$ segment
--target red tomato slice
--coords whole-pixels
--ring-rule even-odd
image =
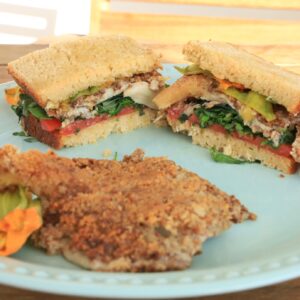
[[[171,108],[167,110],[168,117],[172,120],[177,120],[180,116],[184,110],[184,108],[182,107],[173,107],[175,108]]]
[[[60,132],[63,135],[68,135],[73,134],[87,127],[91,126],[108,119],[110,117],[107,115],[102,115],[94,118],[89,119],[81,120],[74,121],[74,122],[61,129]]]
[[[189,122],[192,124],[199,124],[199,120],[197,116],[194,114],[192,114],[189,118]]]
[[[212,124],[209,128],[215,131],[225,134],[227,133],[226,129],[222,126],[218,124]]]
[[[291,157],[292,146],[287,144],[283,144],[281,145],[276,149],[274,149],[270,147],[269,148],[270,151],[282,156],[287,157]]]
[[[263,142],[267,140],[263,138],[258,136],[245,135],[241,135],[237,132],[232,132],[231,135],[236,138],[237,138],[265,149],[277,155],[283,156],[289,158],[291,157],[292,146],[287,144],[283,144],[278,147],[279,148],[274,148],[268,145],[264,145]],[[217,124],[214,124],[209,127],[217,132],[226,133],[226,131],[222,126]]]
[[[103,121],[107,120],[111,118],[109,115],[104,114],[104,115],[97,116],[94,118],[83,120],[78,120],[68,125],[60,130],[61,135],[68,135],[73,134],[83,129],[96,124]],[[136,110],[132,107],[125,107],[115,116],[113,117],[118,117],[124,115],[129,114],[135,111]]]
[[[40,119],[41,128],[46,131],[51,132],[56,130],[60,128],[61,126],[61,121],[57,119],[42,119],[41,121]]]
[[[131,107],[126,107],[122,109],[116,116],[120,116],[125,115],[131,113],[135,111],[135,108]]]

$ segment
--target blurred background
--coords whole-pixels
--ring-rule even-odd
[[[231,42],[244,45],[247,49],[276,63],[300,72],[300,0],[138,0],[10,0],[0,0],[0,44],[28,44],[43,45],[58,39],[67,38],[71,35],[101,34],[125,34],[145,43],[163,53],[165,62],[182,62],[181,47],[186,41],[193,39],[204,40],[212,39]]]

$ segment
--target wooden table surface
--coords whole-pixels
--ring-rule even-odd
[[[238,300],[294,300],[300,299],[300,278],[291,281],[263,288],[243,292],[207,297],[201,297],[202,300],[227,300],[231,299]],[[277,64],[284,66],[293,71],[300,73],[300,44],[298,45],[254,45],[245,47],[250,51],[263,57]],[[6,66],[8,62],[25,54],[34,50],[41,49],[47,45],[41,45],[36,44],[32,45],[20,45],[16,46],[8,45],[0,45],[0,83],[12,80],[6,71]],[[82,300],[88,298],[77,297],[59,296],[47,294],[28,291],[6,286],[0,286],[0,300],[35,300],[39,299],[50,300]],[[150,47],[163,54],[163,60],[166,62],[177,63],[183,61],[180,51],[181,45],[172,45],[154,44]]]

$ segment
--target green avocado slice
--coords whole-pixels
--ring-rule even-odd
[[[198,65],[194,64],[183,67],[176,66],[174,67],[177,71],[184,75],[194,75],[203,74],[209,76],[207,75],[211,75],[211,73],[209,71],[201,69]]]
[[[97,86],[93,86],[91,87],[87,87],[89,88],[80,91],[75,94],[69,98],[71,102],[82,96],[87,96],[92,95],[96,93],[101,90],[101,87]]]
[[[252,91],[246,92],[242,92],[236,89],[237,88],[230,87],[224,91],[225,94],[230,96],[236,99],[247,106],[251,108],[262,115],[267,121],[272,121],[276,119],[276,115],[274,114],[273,109],[272,103],[266,100],[266,97],[256,92]]]

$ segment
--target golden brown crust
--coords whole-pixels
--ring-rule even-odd
[[[178,102],[183,101],[190,97],[196,97],[194,98],[204,97],[204,98],[211,85],[211,80],[201,75],[191,75],[187,76],[183,76],[177,80],[174,84],[166,88],[159,93],[152,101],[157,105],[159,109],[165,109],[169,107],[173,104]]]
[[[195,174],[185,170],[165,158],[143,158],[143,152],[139,149],[131,156],[125,157],[123,161],[116,161],[85,159],[71,159],[59,157],[52,153],[45,154],[34,150],[18,154],[13,147],[7,146],[0,150],[0,178],[9,176],[16,181],[10,181],[11,185],[20,184],[42,198],[43,226],[33,237],[36,245],[45,249],[50,253],[63,253],[70,260],[87,268],[108,271],[160,271],[182,269],[189,266],[193,255],[201,251],[203,241],[220,233],[230,227],[232,223],[255,218],[236,198],[228,195]]]
[[[119,36],[86,36],[84,37],[78,37],[70,41],[60,42],[52,45],[48,48],[36,51],[28,54],[8,64],[8,71],[18,83],[23,88],[38,102],[41,107],[48,106],[54,108],[61,102],[78,92],[91,86],[101,86],[109,82],[114,82],[117,78],[130,77],[135,74],[151,72],[155,69],[160,68],[160,57],[147,48],[143,47],[130,38]]]
[[[241,48],[228,43],[209,41],[210,42],[190,41],[183,47],[183,53],[189,61],[198,65],[203,69],[209,71],[218,78],[240,83],[246,87],[263,95],[272,97],[273,100],[286,107],[289,112],[296,114],[300,112],[300,75],[288,71],[247,52]]]

